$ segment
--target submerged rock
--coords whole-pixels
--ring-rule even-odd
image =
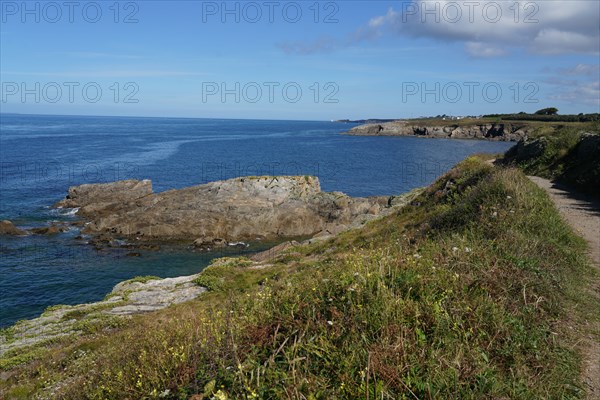
[[[34,234],[43,235],[53,235],[67,231],[68,229],[67,227],[62,225],[56,224],[50,224],[52,225],[42,227],[34,228],[30,229],[30,232]]]

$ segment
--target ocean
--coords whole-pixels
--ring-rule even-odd
[[[242,176],[271,175],[318,175],[323,191],[339,191],[355,196],[395,195],[429,184],[459,161],[474,153],[498,153],[509,149],[510,143],[485,141],[404,137],[364,137],[340,135],[355,124],[330,122],[160,118],[56,116],[0,114],[0,220],[8,219],[20,227],[38,227],[53,221],[73,221],[76,217],[68,210],[55,210],[50,206],[64,197],[69,186],[129,179],[151,179],[156,192]],[[0,327],[5,327],[19,320],[36,317],[48,306],[59,304],[77,304],[101,300],[118,282],[137,276],[150,275],[169,277],[193,274],[202,270],[216,256],[239,254],[238,248],[207,254],[169,246],[157,252],[142,252],[142,257],[127,257],[124,250],[97,251],[83,240],[77,239],[78,231],[74,229],[52,236],[0,237]],[[252,243],[246,252],[263,250],[267,244]]]

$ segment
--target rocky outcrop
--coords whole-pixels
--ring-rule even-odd
[[[534,159],[541,156],[547,146],[547,140],[544,136],[533,140],[526,139],[519,141],[516,145],[512,147],[506,152],[505,157],[505,162],[516,162],[518,163],[529,160]]]
[[[92,212],[94,206],[97,207],[107,204],[118,202],[130,202],[148,195],[152,194],[152,184],[150,180],[145,180],[141,181],[135,180],[126,180],[112,183],[100,184],[86,184],[69,188],[68,195],[62,200],[54,205],[55,208],[74,208],[90,206]]]
[[[600,135],[591,133],[584,133],[581,138],[577,146],[576,151],[576,158],[583,160],[600,160]]]
[[[501,141],[517,141],[524,138],[534,130],[531,127],[524,125],[504,123],[499,123],[495,124],[487,123],[468,125],[449,124],[447,125],[425,125],[415,124],[410,121],[396,121],[380,124],[371,124],[361,125],[353,128],[345,134],[351,135],[364,136],[409,136],[437,138],[478,139]]]
[[[24,229],[16,227],[11,221],[5,220],[0,222],[0,235],[17,236],[26,236],[31,234],[40,235],[45,235],[49,236],[64,232],[68,230],[68,228],[65,224],[61,223],[57,223],[53,222],[45,226]]]
[[[169,306],[192,300],[207,290],[193,282],[200,274],[175,278],[139,280],[134,279],[117,284],[106,300],[93,303],[70,306],[66,305],[52,307],[46,311],[38,318],[18,322],[8,330],[0,333],[0,356],[8,352],[14,353],[20,349],[74,334],[80,334],[98,329],[109,328],[113,325],[118,324],[121,317],[159,310]]]
[[[390,207],[390,197],[354,198],[338,192],[321,192],[319,178],[307,176],[292,176],[266,177],[239,178],[155,194],[151,192],[151,181],[126,181],[109,184],[87,185],[70,188],[66,199],[56,204],[60,207],[79,207],[78,215],[87,221],[82,233],[101,236],[106,240],[113,238],[123,238],[136,241],[187,241],[199,248],[214,248],[232,242],[301,237],[307,237],[328,229],[350,226],[358,220],[370,220]]]
[[[600,199],[600,134],[584,133],[575,147],[565,158],[565,167],[558,179],[560,181],[573,186],[580,191],[593,195]]]
[[[27,232],[14,226],[13,222],[6,220],[2,220],[4,221],[0,221],[0,235],[15,236],[22,236],[27,235]]]

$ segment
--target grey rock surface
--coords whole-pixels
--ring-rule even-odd
[[[38,318],[21,321],[16,324],[7,331],[0,333],[0,356],[12,350],[19,349],[44,342],[75,334],[79,334],[93,323],[105,324],[107,318],[119,318],[131,315],[159,310],[180,303],[194,299],[207,290],[197,285],[193,282],[199,275],[195,275],[172,278],[150,280],[146,282],[125,281],[117,284],[107,299],[99,302],[69,306],[56,306],[49,309]]]
[[[238,178],[154,194],[149,192],[151,188],[151,181],[126,181],[110,184],[84,185],[70,188],[68,197],[57,206],[79,207],[78,215],[87,221],[82,233],[104,236],[105,241],[112,237],[138,241],[186,241],[199,248],[212,248],[221,246],[226,242],[254,241],[258,238],[280,240],[286,238],[310,236],[334,226],[350,226],[358,220],[378,215],[389,206],[389,196],[366,198],[354,198],[338,192],[321,192],[319,178],[308,176],[265,176]]]

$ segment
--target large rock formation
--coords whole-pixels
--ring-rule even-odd
[[[518,141],[528,136],[534,128],[525,125],[502,123],[493,124],[489,123],[485,123],[461,126],[457,124],[439,125],[428,125],[416,124],[410,121],[395,121],[381,124],[371,124],[361,125],[353,128],[345,134],[361,136],[411,136],[437,138],[480,139],[500,141]]]
[[[390,197],[354,198],[338,192],[321,192],[318,178],[307,176],[285,176],[281,177],[247,177],[215,182],[188,188],[153,194],[150,181],[127,181],[94,185],[84,185],[70,188],[66,199],[56,204],[60,207],[79,207],[78,215],[87,220],[83,233],[147,241],[183,240],[196,243],[200,247],[216,243],[311,236],[323,231],[336,231],[373,218],[391,206]]]

